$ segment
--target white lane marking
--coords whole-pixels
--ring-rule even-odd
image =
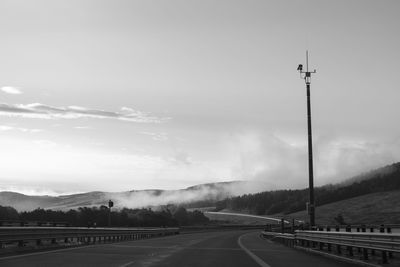
[[[262,267],[271,267],[270,265],[266,263],[260,258],[253,253],[242,244],[241,239],[244,236],[249,234],[242,234],[238,239],[238,245],[258,264]]]
[[[134,263],[134,261],[129,261],[131,262],[128,262],[124,264],[119,266],[120,267],[126,267]]]

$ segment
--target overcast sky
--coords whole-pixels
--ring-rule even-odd
[[[310,67],[317,70],[311,85],[315,158],[315,184],[320,185],[336,182],[374,168],[400,161],[399,85],[400,43],[400,1],[321,1],[315,1],[151,0],[70,0],[60,1],[0,0],[0,189],[37,194],[69,193],[95,190],[114,191],[151,188],[174,189],[201,183],[240,180],[262,181],[269,188],[300,188],[308,185],[305,85],[296,70],[298,63],[305,63],[305,50],[310,50]]]

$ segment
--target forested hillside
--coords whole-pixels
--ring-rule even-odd
[[[397,163],[378,169],[362,175],[357,176],[357,181],[349,185],[331,185],[315,188],[315,195],[316,205],[319,206],[367,194],[379,192],[396,190],[400,189],[400,163]],[[258,215],[267,214],[267,215],[280,213],[287,214],[303,210],[305,209],[305,204],[308,200],[308,189],[303,189],[299,190],[282,190],[265,192],[254,194],[247,194],[242,196],[229,198],[222,201],[217,202],[216,209],[218,211],[226,208],[235,211],[244,211]],[[366,177],[364,180],[362,176]]]

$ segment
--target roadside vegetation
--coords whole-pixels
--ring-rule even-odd
[[[209,219],[201,212],[196,210],[188,212],[185,208],[176,206],[168,206],[156,211],[149,209],[133,209],[111,210],[111,226],[116,227],[153,227],[176,226],[199,225],[208,223]],[[72,209],[68,211],[63,211],[47,210],[39,208],[32,211],[18,212],[13,208],[0,206],[0,221],[14,221],[37,222],[66,222],[69,226],[86,227],[104,227],[108,226],[109,210],[107,206],[93,207],[83,207],[76,210]]]
[[[378,192],[344,200],[320,206],[316,209],[316,223],[323,225],[334,225],[338,224],[342,225],[351,224],[365,224],[370,225],[393,224],[400,224],[400,204],[400,190],[394,191]],[[307,221],[308,219],[308,213],[304,210],[302,211],[285,215],[289,218],[294,218]]]

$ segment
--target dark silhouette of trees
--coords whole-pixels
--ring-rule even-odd
[[[186,225],[195,225],[207,223],[209,220],[202,212],[198,211],[188,212],[184,207],[170,207],[155,211],[148,209],[129,209],[125,208],[121,210],[112,210],[111,215],[111,226],[116,227],[162,227]],[[32,211],[26,211],[18,213],[13,207],[4,207],[0,206],[0,220],[35,222],[64,222],[71,226],[90,227],[104,227],[108,226],[109,209],[105,206],[95,207],[81,207],[76,210],[62,211],[46,210],[39,208]]]
[[[19,219],[19,215],[17,211],[14,208],[6,206],[0,206],[0,220],[17,220]]]

